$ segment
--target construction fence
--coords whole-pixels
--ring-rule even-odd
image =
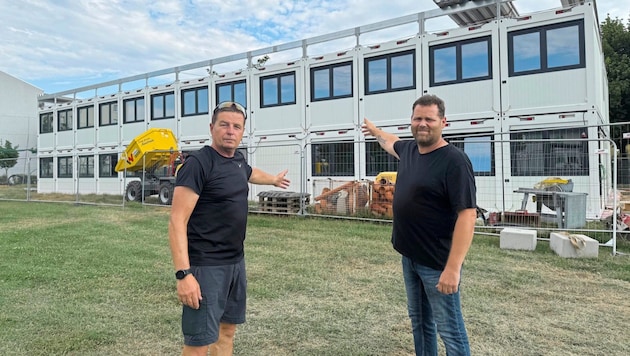
[[[449,142],[463,149],[471,160],[476,177],[478,214],[477,230],[495,234],[506,226],[536,229],[543,238],[553,231],[567,231],[593,237],[603,246],[609,246],[616,252],[617,237],[626,238],[630,221],[630,190],[617,182],[630,180],[629,156],[619,154],[616,144],[610,139],[549,137],[501,140],[502,134],[488,137],[450,137]],[[291,186],[287,191],[268,186],[250,185],[250,208],[251,212],[388,221],[393,217],[392,203],[395,194],[397,161],[383,151],[375,150],[375,141],[320,142],[304,144],[297,142],[265,142],[242,149],[250,165],[275,174],[288,169]],[[123,206],[130,200],[126,191],[130,182],[143,179],[126,173],[114,174],[115,153],[108,162],[98,155],[86,160],[84,154],[73,153],[68,159],[59,161],[49,167],[38,167],[38,158],[33,154],[21,156],[14,166],[21,167],[18,173],[10,167],[0,172],[0,200],[57,201],[85,204],[107,204]],[[161,196],[144,192],[137,198],[142,204],[162,205],[171,200],[163,200]]]

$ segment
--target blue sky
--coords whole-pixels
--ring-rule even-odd
[[[433,0],[307,0],[299,1],[277,0],[189,0],[185,1],[135,0],[95,0],[87,1],[65,0],[0,0],[0,70],[32,84],[48,93],[53,93],[153,71],[230,55],[355,27],[436,8]],[[609,14],[626,22],[630,16],[630,1],[598,0],[597,4],[600,22]],[[514,5],[522,13],[560,7],[560,0],[515,0]],[[427,23],[427,30],[443,30],[454,26],[449,19]],[[325,53],[352,47],[352,41],[333,44]],[[290,60],[299,58],[300,52],[283,54],[294,58],[272,58],[268,64],[276,60]],[[376,36],[361,40],[376,43],[381,40]],[[405,37],[391,33],[386,35],[388,40]],[[219,72],[239,68],[217,68]]]

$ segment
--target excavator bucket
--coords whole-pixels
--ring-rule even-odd
[[[142,133],[132,140],[125,150],[124,155],[118,162],[115,168],[117,172],[125,171],[138,171],[152,167],[159,167],[169,164],[173,152],[178,152],[177,141],[174,134],[170,129],[160,128],[152,128]]]

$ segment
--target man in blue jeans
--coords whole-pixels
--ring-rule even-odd
[[[437,333],[445,344],[447,355],[470,355],[470,349],[461,309],[459,288],[463,261],[472,242],[476,217],[476,190],[472,164],[464,152],[444,140],[441,133],[446,124],[444,101],[433,95],[423,95],[412,104],[411,129],[414,140],[402,141],[395,135],[380,130],[366,118],[361,129],[366,136],[374,136],[383,149],[399,160],[393,206],[393,222],[392,245],[402,256],[402,266],[408,301],[408,313],[411,320],[416,355],[437,355]]]

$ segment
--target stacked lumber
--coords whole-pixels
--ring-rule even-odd
[[[390,218],[394,217],[393,216],[393,211],[392,207],[395,189],[395,184],[390,182],[379,181],[372,184],[372,199],[370,205],[370,210],[374,215],[383,216]]]
[[[316,202],[314,207],[317,214],[330,214],[353,215],[362,209],[367,205],[369,198],[366,183],[358,181],[349,181],[333,189],[326,187],[323,188],[321,194],[314,199]]]

